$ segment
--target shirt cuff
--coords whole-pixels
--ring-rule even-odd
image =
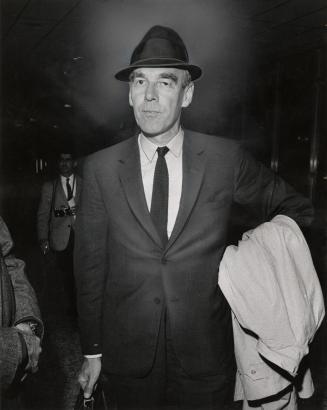
[[[85,358],[101,358],[102,356],[102,354],[96,354],[92,355],[84,355]]]

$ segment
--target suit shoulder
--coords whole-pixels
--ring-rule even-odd
[[[111,160],[115,160],[121,156],[131,144],[135,137],[132,137],[127,139],[116,144],[91,154],[85,158],[85,163],[89,164],[92,166],[100,166],[100,167],[104,164],[109,164]]]
[[[82,182],[82,177],[79,173],[75,173],[76,181],[78,184]]]
[[[237,140],[223,136],[211,135],[193,131],[187,131],[187,138],[191,138],[195,144],[200,144],[206,147],[206,149],[209,153],[216,154],[233,155],[240,150],[241,146]]]
[[[50,179],[45,181],[44,181],[42,185],[42,189],[45,190],[52,190],[56,184],[57,183],[57,179]]]

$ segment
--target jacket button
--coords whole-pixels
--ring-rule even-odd
[[[257,373],[256,372],[255,370],[251,370],[251,374],[253,375]]]
[[[167,264],[167,259],[164,257],[162,257],[161,260],[161,264],[163,264],[163,265]]]
[[[71,227],[70,223],[68,226],[69,227]]]
[[[155,299],[153,300],[155,304],[160,304],[161,302],[161,300],[160,299],[156,297],[157,298],[153,298]]]

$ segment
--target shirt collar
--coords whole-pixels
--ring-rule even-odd
[[[60,175],[61,179],[61,181],[62,181],[66,182],[67,178],[69,179],[69,183],[70,182],[74,180],[74,174],[71,174],[70,177],[64,177],[66,176]]]
[[[139,145],[149,162],[152,162],[155,156],[158,145],[154,144],[151,139],[144,136],[142,132],[139,135]],[[184,135],[182,128],[180,128],[178,132],[166,146],[168,147],[170,152],[177,158],[181,155],[183,143]]]

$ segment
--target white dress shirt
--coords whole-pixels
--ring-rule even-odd
[[[167,234],[169,238],[173,229],[179,209],[182,189],[182,177],[183,173],[182,162],[182,151],[184,134],[181,128],[174,138],[166,145],[169,149],[165,157],[168,170],[169,180],[168,209]],[[151,205],[153,186],[155,168],[158,156],[157,151],[158,145],[154,144],[151,139],[146,137],[141,133],[138,138],[143,186],[147,204],[149,211],[151,210]]]
[[[70,207],[74,207],[76,204],[75,205],[76,186],[76,178],[74,174],[73,174],[69,177],[67,177],[60,175],[61,183],[63,189],[66,197],[67,199],[67,191],[66,182],[67,178],[69,179],[69,183],[72,189],[73,195],[73,197],[68,203]]]

